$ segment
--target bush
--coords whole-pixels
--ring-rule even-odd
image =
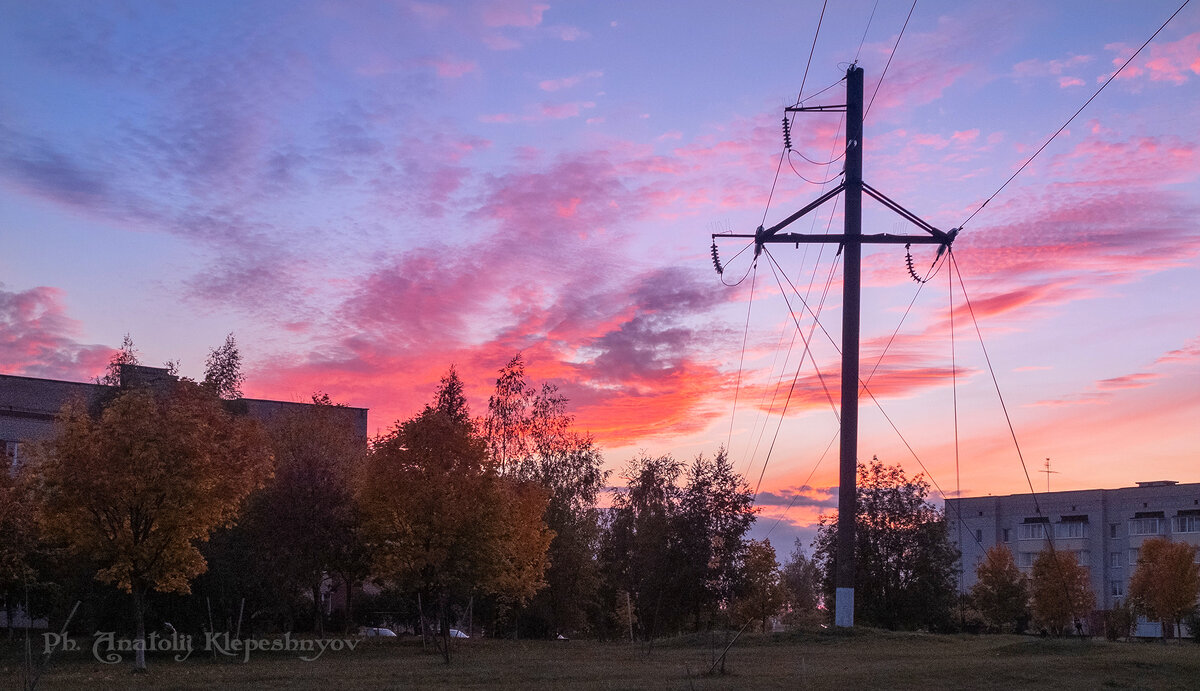
[[[1197,608],[1183,618],[1183,622],[1189,629],[1192,640],[1197,643],[1200,643],[1200,608]]]

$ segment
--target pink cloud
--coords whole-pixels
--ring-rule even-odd
[[[114,351],[107,346],[79,344],[74,338],[80,329],[78,322],[68,316],[62,303],[63,293],[54,287],[38,287],[19,292],[6,291],[0,285],[0,371],[11,374],[71,380],[86,380],[101,373]]]
[[[1125,389],[1142,388],[1148,386],[1155,380],[1161,377],[1161,374],[1142,372],[1106,379],[1096,382],[1096,388],[1102,391],[1120,390]]]
[[[603,72],[598,70],[592,71],[554,80],[546,80],[539,82],[539,86],[542,90],[551,92],[574,86],[585,80],[598,78],[603,76]]]
[[[1074,55],[1067,58],[1045,61],[1037,59],[1026,60],[1013,66],[1013,74],[1017,77],[1035,77],[1062,76],[1067,71],[1087,64],[1094,59],[1089,55]]]
[[[496,28],[501,27],[535,27],[541,24],[544,12],[549,9],[549,5],[537,3],[531,3],[524,0],[494,0],[484,6],[481,17],[485,26]]]
[[[483,43],[490,49],[500,51],[514,50],[522,47],[522,43],[513,38],[498,34],[489,34],[482,38]]]
[[[1152,43],[1132,62],[1118,75],[1117,80],[1132,80],[1145,76],[1151,81],[1166,82],[1177,85],[1185,83],[1191,75],[1200,74],[1200,32],[1196,32],[1173,42],[1158,44]],[[1135,47],[1122,43],[1113,43],[1104,47],[1115,54],[1111,62],[1114,68],[1119,68],[1133,51]],[[1108,78],[1110,73],[1097,78],[1101,82]]]
[[[1181,348],[1170,351],[1156,360],[1155,364],[1185,362],[1200,358],[1200,336],[1191,340]]]
[[[1059,77],[1058,83],[1060,88],[1067,88],[1075,86],[1082,86],[1086,83],[1081,79],[1074,77]]]
[[[477,63],[472,60],[464,60],[451,57],[443,57],[429,60],[427,64],[434,68],[437,75],[444,78],[459,78],[478,69]]]
[[[496,124],[510,124],[519,122],[530,123],[551,120],[561,120],[580,116],[585,111],[596,107],[596,103],[591,101],[580,101],[576,102],[556,103],[541,103],[531,106],[521,115],[506,113],[487,114],[477,117],[480,122]]]

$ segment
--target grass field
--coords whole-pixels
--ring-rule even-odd
[[[726,634],[691,636],[657,642],[654,646],[574,641],[457,640],[450,666],[418,641],[370,639],[359,642],[353,651],[326,652],[313,662],[300,661],[295,653],[253,653],[248,664],[230,660],[216,661],[199,650],[184,662],[174,662],[169,655],[150,655],[150,674],[133,675],[128,653],[123,664],[103,665],[91,656],[92,639],[79,639],[80,651],[55,653],[38,689],[207,689],[223,688],[324,689],[445,688],[748,689],[753,688],[828,689],[918,688],[1193,689],[1200,688],[1200,646],[1187,642],[1161,643],[1064,640],[1011,636],[948,636],[861,630],[838,632],[744,636],[728,654],[724,674],[706,674]],[[0,644],[0,687],[20,689],[20,648],[14,644]]]

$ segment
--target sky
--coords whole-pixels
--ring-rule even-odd
[[[787,105],[844,104],[846,67],[855,62],[865,74],[864,175],[866,182],[941,230],[962,227],[950,262],[934,263],[934,247],[913,246],[913,266],[929,283],[910,279],[903,245],[868,247],[863,260],[862,371],[871,395],[862,397],[859,452],[931,480],[931,498],[1122,486],[1148,480],[1200,481],[1200,117],[1200,6],[1188,6],[1006,187],[994,194],[1178,7],[1179,1],[991,2],[798,2],[263,2],[0,2],[0,373],[91,381],[129,333],[147,365],[178,359],[183,375],[202,377],[205,355],[233,332],[244,357],[247,396],[304,402],[318,390],[345,404],[369,408],[373,436],[419,412],[451,365],[461,374],[475,414],[482,414],[499,368],[520,352],[533,384],[553,383],[567,396],[578,427],[593,434],[614,474],[637,454],[712,455],[722,446],[758,493],[757,537],[769,536],[783,558],[795,537],[810,541],[819,515],[836,509],[841,267],[835,247],[772,245],[757,260],[745,239],[719,238],[720,277],[710,257],[711,233],[745,233],[776,223],[839,182],[845,142],[840,113],[803,113],[794,117],[786,154],[781,123]],[[920,234],[920,230],[867,198],[863,232]],[[841,203],[830,202],[788,228],[795,232],[841,232]]]

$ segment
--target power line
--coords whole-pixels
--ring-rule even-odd
[[[726,450],[730,446],[736,415],[738,396],[740,392],[740,383],[742,378],[744,358],[748,337],[750,319],[755,289],[757,260],[753,263],[754,273],[751,285],[750,294],[747,306],[747,314],[742,347],[741,354],[739,358],[739,366],[737,380],[735,386],[735,395],[731,417],[730,427],[726,445]]]
[[[806,65],[800,90],[797,97],[797,101],[800,101],[806,81],[813,54],[822,23],[826,5],[828,0],[825,0],[819,18],[818,24],[815,31],[808,61]],[[778,180],[784,158],[789,148],[785,147],[781,153],[764,212],[762,224],[765,225],[768,212]]]
[[[883,71],[865,111],[863,115],[864,122],[869,112],[885,76],[899,44],[914,10],[917,0],[913,0],[913,3],[911,7],[904,23],[886,63]]]
[[[961,228],[972,219],[1016,177],[1092,102],[1169,23],[1189,4],[1190,0],[1184,0],[1183,4],[1144,42],[1084,103],[1081,107],[1038,148],[1020,167],[959,226]]]

